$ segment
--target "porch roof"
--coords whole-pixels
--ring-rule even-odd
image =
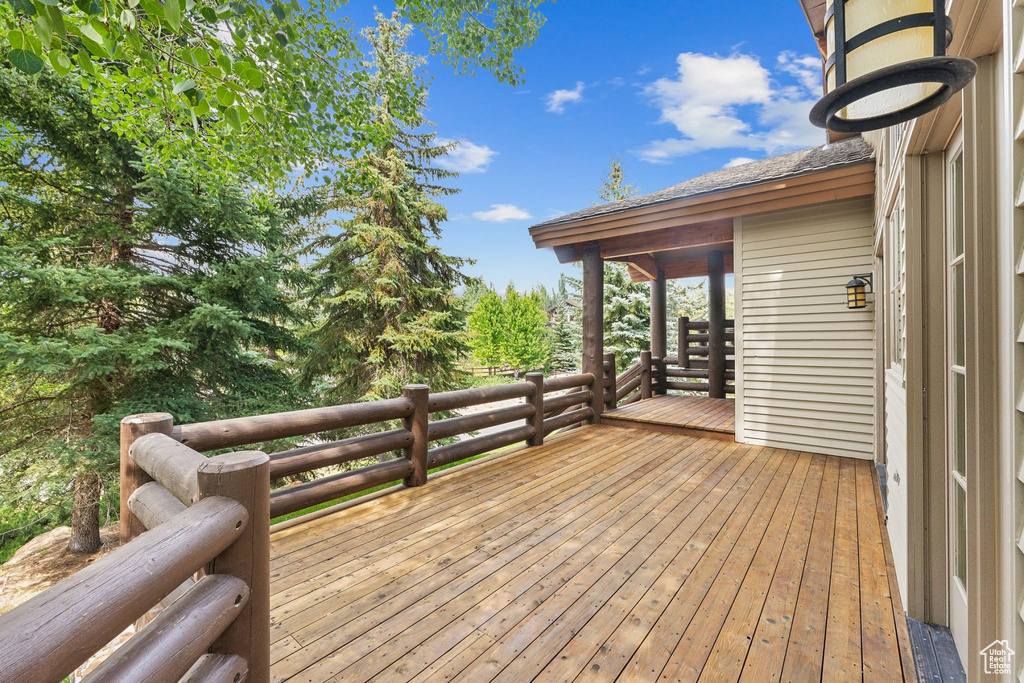
[[[536,247],[553,247],[561,263],[580,260],[583,246],[591,242],[600,245],[602,259],[629,263],[634,280],[654,279],[659,269],[669,278],[706,275],[706,258],[709,251],[722,251],[726,256],[726,267],[730,272],[734,217],[754,214],[874,194],[874,153],[868,144],[858,137],[712,172],[653,193],[588,208],[529,228]]]

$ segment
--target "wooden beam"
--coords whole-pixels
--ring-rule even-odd
[[[583,343],[582,369],[584,374],[592,374],[595,378],[595,396],[600,396],[603,391],[603,301],[604,265],[598,244],[588,244],[582,249],[583,271],[583,319],[582,323]],[[591,403],[594,411],[593,423],[599,423],[603,405],[603,400],[596,400]]]
[[[638,254],[624,258],[624,262],[628,264],[651,280],[657,279],[660,268],[657,261],[653,255],[649,254]]]
[[[724,219],[710,222],[665,229],[634,235],[604,239],[599,242],[602,258],[608,260],[630,255],[650,253],[701,246],[711,244],[733,241],[733,219]]]
[[[726,349],[725,338],[725,275],[724,258],[722,252],[715,251],[710,254],[707,261],[709,274],[709,339],[708,344],[709,398],[725,398]]]
[[[707,259],[673,262],[660,262],[659,264],[667,279],[676,279],[709,276]],[[725,274],[730,274],[734,272],[734,259],[732,253],[724,253],[723,257]],[[651,281],[651,279],[630,265],[629,272],[633,282]]]

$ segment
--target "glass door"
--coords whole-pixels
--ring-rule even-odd
[[[966,662],[968,577],[967,570],[967,494],[969,482],[967,478],[967,394],[965,274],[964,162],[961,136],[947,151],[947,207],[946,216],[947,232],[946,249],[947,271],[947,425],[948,429],[947,450],[948,488],[947,494],[949,579],[948,583],[950,627],[962,660]]]

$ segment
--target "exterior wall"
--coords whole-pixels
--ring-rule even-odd
[[[1024,2],[1018,0],[1004,5],[1004,47],[997,80],[997,96],[999,140],[1009,142],[999,144],[998,169],[999,216],[1000,282],[1010,281],[1013,285],[1001,286],[1000,319],[1000,361],[1013,369],[1013,373],[1003,373],[999,396],[1002,422],[1001,441],[1006,444],[999,472],[1001,521],[1000,548],[1003,552],[1000,560],[1001,594],[1014,599],[1011,605],[1007,599],[999,626],[1002,637],[1010,639],[1015,652],[1019,677],[1024,680],[1024,536],[1024,177]]]
[[[845,287],[851,276],[873,271],[873,215],[871,199],[862,199],[747,217],[737,222],[735,232],[737,335],[737,386],[737,439],[744,442],[832,455],[871,459],[875,453],[875,327],[873,309],[847,310]]]

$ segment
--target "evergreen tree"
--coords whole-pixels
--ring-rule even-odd
[[[605,263],[604,303],[604,329],[605,351],[616,354],[616,364],[621,371],[636,361],[641,351],[650,348],[650,283],[634,283],[629,276],[627,266],[616,263]],[[619,201],[640,194],[634,185],[625,183],[625,172],[620,158],[612,157],[611,167],[598,192],[600,198],[605,202]]]
[[[611,167],[598,192],[600,199],[604,202],[613,202],[635,196],[639,194],[639,189],[634,185],[625,183],[625,172],[620,157],[613,157],[611,160]]]
[[[439,392],[460,384],[459,360],[468,353],[463,305],[454,290],[468,281],[459,269],[468,262],[446,255],[429,240],[439,238],[447,210],[435,198],[456,192],[438,183],[455,175],[431,165],[451,148],[436,144],[434,132],[418,132],[431,125],[422,115],[427,90],[417,71],[424,61],[405,52],[410,30],[396,18],[379,15],[376,30],[363,32],[372,47],[371,76],[366,86],[375,99],[373,110],[378,129],[387,131],[386,140],[357,160],[366,186],[342,195],[326,208],[352,216],[339,225],[340,234],[325,233],[312,244],[319,256],[313,268],[318,280],[310,304],[323,312],[309,339],[312,350],[304,370],[308,381],[321,382],[332,401],[347,401],[395,396],[406,382],[426,383]]]
[[[157,410],[170,411],[178,422],[293,408],[291,386],[277,353],[297,348],[288,326],[296,322],[287,295],[294,271],[288,225],[301,207],[283,207],[226,182],[217,186],[197,181],[192,169],[179,164],[154,164],[129,141],[114,134],[94,113],[89,97],[70,82],[45,73],[33,78],[0,66],[0,369],[0,498],[4,520],[50,514],[61,522],[71,507],[72,551],[90,552],[99,548],[99,514],[103,490],[118,479],[118,423],[125,414]]]
[[[556,315],[554,327],[550,328],[550,339],[549,346],[550,350],[549,363],[552,370],[573,373],[578,372],[581,360],[580,341],[582,334],[582,329],[577,320],[571,320],[564,307]]]
[[[616,263],[605,263],[604,311],[604,344],[606,353],[616,353],[616,364],[619,370],[623,370],[638,360],[640,352],[650,348],[650,283],[633,283],[625,265]]]
[[[567,372],[577,372],[580,368],[582,357],[582,328],[578,307],[574,305],[579,296],[580,280],[564,275],[560,277],[558,286],[552,295],[554,325],[549,328],[549,365],[553,370]]]

